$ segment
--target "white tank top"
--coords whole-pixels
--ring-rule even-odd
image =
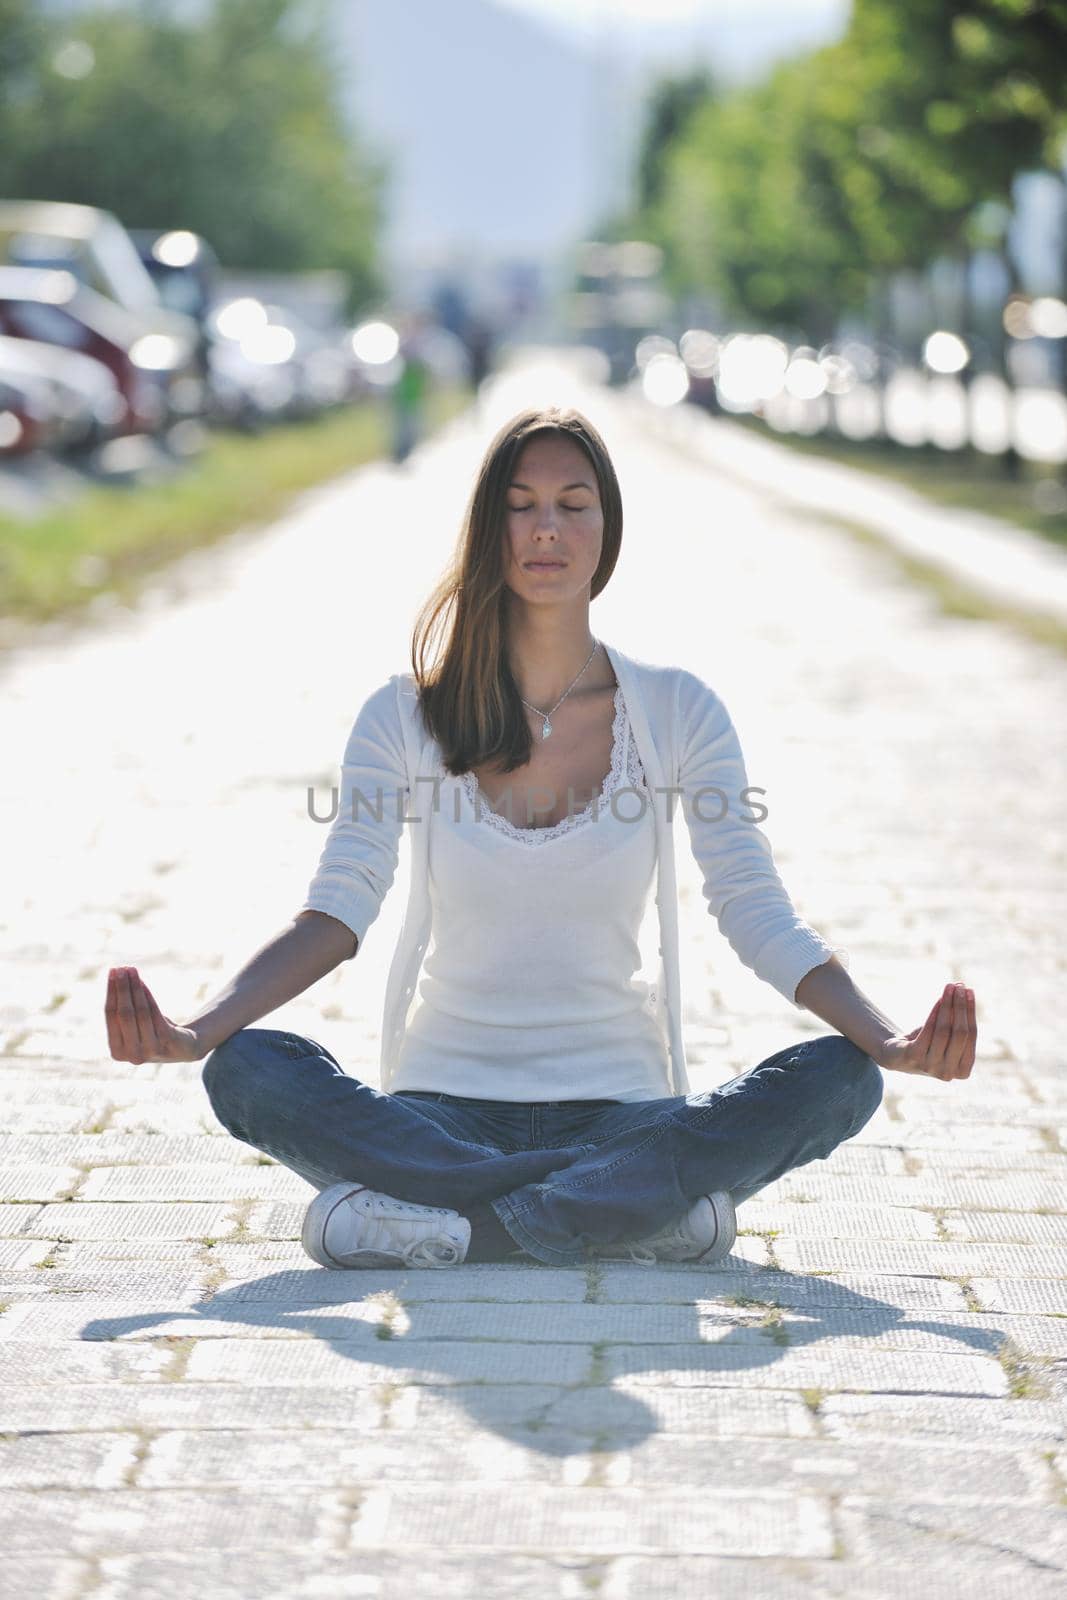
[[[651,800],[620,687],[615,692],[611,770],[598,795],[585,809],[548,828],[518,828],[492,809],[471,772],[455,777],[442,771],[438,802],[429,811],[429,886],[434,933],[390,1090],[417,1089],[503,1101],[660,1098],[671,1093],[666,1045],[649,1004],[649,985],[640,978],[639,930],[655,878],[656,844]]]

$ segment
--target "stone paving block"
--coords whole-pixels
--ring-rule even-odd
[[[660,1263],[654,1266],[624,1265],[620,1263],[598,1263],[597,1298],[603,1302],[660,1303],[693,1303],[697,1300],[725,1300],[734,1295],[753,1295],[762,1283],[779,1275],[759,1262],[737,1261],[732,1257],[706,1268],[696,1263]]]
[[[189,1596],[203,1596],[207,1600],[326,1600],[335,1596],[350,1600],[410,1600],[426,1591],[429,1568],[425,1550],[364,1549],[341,1556],[322,1544],[317,1549],[242,1551],[240,1563],[209,1550],[102,1561],[101,1566],[107,1587],[100,1600],[183,1600]],[[552,1600],[582,1591],[563,1587],[580,1580],[581,1572],[599,1572],[605,1564],[597,1558],[551,1553],[452,1551],[443,1546],[432,1557],[432,1590],[435,1600],[467,1600],[480,1595],[496,1600]],[[603,1600],[618,1600],[613,1592]]]
[[[44,1161],[85,1165],[115,1165],[127,1163],[135,1166],[201,1164],[213,1162],[246,1166],[257,1164],[256,1152],[228,1136],[200,1136],[174,1137],[105,1132],[91,1134],[0,1134],[0,1165]]]
[[[777,1240],[776,1255],[781,1267],[790,1272],[828,1271],[838,1273],[856,1269],[885,1274],[923,1274],[951,1276],[990,1275],[1013,1276],[1022,1280],[1032,1277],[1055,1276],[1063,1273],[1063,1251],[1050,1247],[1034,1246],[1023,1249],[1013,1245],[962,1241],[870,1242],[847,1240],[797,1240]]]
[[[853,1439],[851,1446],[838,1439],[765,1439],[669,1436],[655,1433],[632,1442],[617,1436],[603,1442],[601,1457],[602,1481],[611,1487],[640,1486],[651,1492],[672,1481],[701,1486],[714,1493],[748,1489],[755,1493],[768,1487],[819,1495],[862,1494],[907,1501],[928,1497],[943,1502],[970,1502],[1002,1499],[1006,1481],[1020,1502],[1048,1503],[1057,1489],[1046,1462],[1033,1451],[1006,1448],[986,1450],[971,1445],[964,1454],[949,1444],[925,1440]]]
[[[0,1239],[0,1266],[5,1272],[24,1269],[34,1266],[47,1257],[51,1249],[51,1242],[46,1240],[24,1242],[17,1239]]]
[[[314,1197],[315,1191],[311,1185],[305,1185],[306,1200],[298,1201],[264,1201],[254,1204],[249,1210],[245,1224],[246,1234],[252,1238],[286,1240],[299,1240],[304,1216],[308,1205]]]
[[[557,1431],[570,1428],[577,1434],[699,1434],[728,1439],[740,1437],[805,1438],[815,1435],[816,1425],[811,1412],[800,1396],[774,1391],[655,1387],[622,1391],[604,1384],[552,1390],[531,1385],[494,1385],[483,1387],[426,1384],[412,1387],[391,1410],[391,1428],[434,1432],[469,1431],[473,1425],[495,1429],[516,1426]]]
[[[211,1266],[226,1270],[226,1282],[232,1284],[243,1278],[249,1282],[293,1272],[317,1272],[324,1277],[339,1277],[333,1270],[317,1266],[297,1238],[256,1238],[235,1242],[222,1238],[211,1247]],[[428,1277],[435,1269],[423,1269],[419,1275]],[[439,1272],[436,1277],[447,1277]]]
[[[65,1068],[50,1073],[43,1063],[30,1072],[0,1072],[0,1104],[6,1120],[6,1106],[23,1109],[54,1104],[127,1104],[136,1101],[150,1101],[163,1104],[182,1105],[189,1097],[183,1092],[154,1082],[136,1082],[118,1073],[112,1077],[71,1073]]]
[[[827,1504],[813,1496],[776,1493],[719,1495],[710,1499],[699,1489],[663,1485],[653,1502],[640,1490],[585,1488],[580,1494],[566,1489],[542,1488],[533,1496],[518,1486],[492,1487],[457,1485],[445,1490],[430,1486],[385,1486],[368,1494],[353,1530],[353,1548],[391,1546],[440,1548],[443,1543],[471,1548],[594,1551],[610,1555],[661,1549],[755,1556],[829,1556],[834,1541]]]
[[[863,1563],[847,1559],[827,1561],[760,1561],[757,1577],[749,1560],[681,1555],[673,1557],[621,1557],[611,1566],[611,1590],[604,1600],[721,1600],[929,1600],[930,1576],[920,1566],[896,1570],[878,1563]],[[1062,1578],[1056,1574],[1031,1572],[1021,1578],[1016,1564],[991,1558],[980,1573],[982,1600],[1061,1600]],[[943,1578],[940,1592],[945,1600],[957,1600],[950,1575]]]
[[[43,1203],[32,1202],[24,1205],[12,1203],[0,1204],[0,1237],[7,1239],[25,1236],[34,1218],[40,1215],[43,1208]]]
[[[1067,1317],[1067,1253],[1063,1261],[1064,1277],[1059,1280],[1045,1280],[1038,1278],[1003,1280],[976,1277],[971,1279],[971,1285],[978,1301],[984,1310],[1007,1312],[1045,1312]]]
[[[40,1385],[44,1394],[50,1386],[60,1386],[76,1381],[83,1384],[135,1381],[139,1383],[159,1378],[167,1369],[172,1353],[164,1342],[158,1345],[111,1342],[71,1342],[64,1345],[58,1362],[55,1347],[39,1348],[30,1343],[13,1340],[4,1343],[0,1371],[0,1386]],[[4,1317],[14,1314],[15,1308]]]
[[[938,1239],[939,1235],[935,1218],[931,1213],[899,1206],[852,1206],[821,1202],[815,1205],[784,1201],[777,1203],[763,1201],[757,1196],[737,1208],[738,1226],[752,1227],[760,1231],[775,1230],[783,1237],[813,1237],[879,1239]]]
[[[29,1595],[35,1600],[74,1600],[84,1592],[92,1577],[92,1568],[89,1562],[61,1555],[6,1556],[0,1571],[0,1597],[4,1600],[22,1600]]]
[[[156,1383],[102,1382],[76,1388],[59,1374],[51,1386],[15,1385],[0,1386],[0,1431],[122,1430],[136,1428],[169,1429],[217,1428],[259,1430],[265,1425],[296,1430],[343,1427],[361,1433],[384,1425],[387,1415],[396,1422],[396,1400],[389,1406],[391,1391],[387,1386],[349,1387],[272,1387],[268,1393],[241,1383],[202,1383],[186,1380]],[[517,1386],[535,1412],[560,1391],[557,1387]],[[474,1388],[479,1397],[496,1394],[496,1388]],[[78,1347],[99,1354],[101,1346]],[[123,1345],[119,1353],[127,1354],[131,1346]]]
[[[121,1487],[137,1460],[137,1436],[129,1433],[69,1433],[51,1432],[0,1439],[0,1485],[5,1489],[75,1488],[104,1489]]]
[[[137,1237],[164,1240],[199,1239],[205,1237],[223,1238],[236,1232],[232,1205],[208,1203],[177,1203],[169,1205],[108,1204],[73,1202],[47,1205],[37,1210],[31,1224],[22,1231],[34,1237],[81,1239],[106,1239],[113,1236]]]
[[[444,1305],[411,1305],[404,1308],[404,1336],[416,1339],[485,1339],[522,1340],[555,1344],[599,1342],[649,1344],[715,1342],[752,1337],[753,1319],[750,1313],[719,1308],[710,1309],[672,1305],[633,1304],[497,1305],[454,1302]]]
[[[910,1353],[862,1348],[839,1348],[834,1344],[796,1350],[775,1345],[768,1334],[765,1347],[739,1343],[708,1344],[698,1348],[673,1346],[614,1346],[603,1352],[602,1365],[604,1379],[625,1385],[666,1384],[698,1384],[796,1389],[806,1388],[923,1393],[932,1389],[945,1393],[1002,1396],[1008,1392],[1006,1375],[994,1359],[970,1354],[926,1356],[920,1362]]]
[[[72,1272],[100,1272],[130,1278],[157,1269],[173,1272],[184,1270],[190,1273],[217,1270],[216,1249],[194,1239],[156,1239],[147,1237],[128,1239],[95,1238],[68,1242],[57,1246],[57,1266]]]
[[[842,1347],[871,1341],[876,1348],[960,1350],[997,1355],[1007,1347],[1028,1355],[1056,1359],[1067,1358],[1067,1319],[1055,1316],[1039,1316],[945,1312],[921,1318],[908,1314],[875,1311],[871,1306],[824,1309],[807,1308],[802,1318],[786,1311],[782,1312],[782,1335],[796,1348],[826,1336]]]
[[[1061,1115],[1067,1110],[1067,1095],[1062,1068],[1054,1067],[1051,1071],[1042,1069],[1027,1063],[1016,1064],[1016,1069],[1028,1088],[1043,1103],[1058,1110]]]
[[[1067,1361],[1067,1318],[1054,1315],[1047,1316],[1018,1314],[992,1313],[983,1317],[975,1316],[966,1320],[983,1324],[996,1331],[997,1336],[1011,1348],[1026,1355]]]
[[[73,1166],[12,1166],[5,1168],[0,1164],[0,1200],[7,1202],[44,1202],[61,1198],[76,1188],[83,1178],[83,1173]]]
[[[5,1497],[6,1551],[21,1556],[52,1545],[71,1555],[121,1555],[208,1547],[234,1551],[315,1544],[319,1528],[330,1525],[339,1515],[326,1492],[293,1488],[236,1493],[230,1488],[209,1494],[172,1488],[165,1493],[138,1489],[8,1491]]]
[[[108,1131],[159,1137],[177,1138],[196,1137],[217,1131],[219,1126],[206,1102],[201,1107],[194,1103],[157,1104],[149,1100],[139,1100],[123,1105],[112,1105],[107,1124]]]
[[[949,1238],[956,1240],[984,1241],[1039,1245],[1067,1246],[1067,1216],[1016,1212],[983,1212],[946,1210],[941,1213],[941,1220]]]
[[[300,1247],[301,1268],[272,1271],[269,1261],[256,1269],[250,1262],[233,1261],[238,1249],[250,1251],[250,1247],[218,1247],[210,1253],[212,1262],[233,1263],[233,1275],[217,1292],[229,1305],[272,1300],[310,1305],[354,1302],[371,1294],[387,1292],[405,1304],[465,1301],[469,1303],[518,1302],[545,1307],[557,1302],[569,1305],[585,1301],[588,1280],[583,1269],[555,1270],[542,1265],[531,1269],[505,1263],[465,1263],[453,1270],[355,1269],[351,1271],[325,1270],[312,1263]],[[239,1275],[247,1270],[257,1275],[245,1278]]]
[[[278,1166],[232,1165],[217,1162],[196,1166],[128,1166],[98,1167],[91,1171],[79,1193],[79,1199],[94,1202],[151,1202],[226,1201],[267,1196],[287,1197],[308,1191],[309,1186],[288,1169]]]
[[[264,1386],[297,1384],[355,1386],[389,1383],[514,1382],[578,1384],[587,1378],[591,1362],[589,1349],[576,1345],[556,1348],[547,1345],[377,1339],[366,1342],[335,1341],[330,1347],[318,1340],[202,1340],[191,1350],[186,1376],[196,1381],[235,1382]]]
[[[186,1272],[151,1271],[125,1272],[109,1263],[97,1269],[69,1271],[61,1267],[0,1270],[0,1298],[15,1300],[44,1297],[66,1300],[99,1298],[118,1299],[131,1303],[165,1301],[169,1304],[194,1304],[204,1298],[204,1283],[208,1270],[202,1267]]]
[[[588,1476],[593,1463],[586,1444],[576,1440],[550,1444],[539,1431],[524,1444],[483,1432],[399,1434],[383,1431],[365,1435],[351,1429],[282,1430],[265,1426],[260,1431],[194,1430],[169,1432],[153,1441],[136,1480],[139,1488],[239,1488],[254,1482],[268,1488],[286,1483],[332,1487],[375,1487],[381,1484],[525,1483],[531,1485],[581,1484]]]
[[[830,1171],[839,1175],[906,1175],[909,1170],[904,1151],[892,1138],[893,1125],[889,1122],[886,1136],[887,1142],[873,1142],[861,1143],[854,1139],[838,1146],[819,1170]]]
[[[305,1312],[278,1315],[269,1304],[250,1307],[242,1314],[215,1307],[211,1301],[200,1306],[201,1292],[194,1284],[183,1307],[176,1295],[153,1303],[146,1295],[135,1301],[103,1300],[88,1296],[35,1298],[11,1307],[0,1318],[0,1343],[29,1341],[43,1347],[78,1340],[110,1339],[128,1341],[171,1339],[225,1340],[235,1342],[258,1340],[327,1340],[349,1343],[380,1342],[374,1330],[381,1324],[382,1310],[373,1304],[352,1304],[336,1310],[317,1307]]]
[[[56,1102],[27,1106],[13,1105],[4,1108],[2,1120],[7,1135],[38,1135],[59,1134],[74,1135],[105,1120],[111,1109],[111,1103],[103,1098],[94,1101],[68,1102]]]
[[[968,1145],[951,1151],[924,1151],[912,1153],[912,1159],[920,1164],[916,1176],[934,1174],[956,1178],[999,1176],[1017,1173],[1032,1175],[1046,1174],[1062,1178],[1067,1170],[1067,1155],[1046,1149],[1022,1151],[1008,1150],[976,1151]]]
[[[1067,1442],[1067,1409],[1055,1402],[1032,1399],[994,1399],[925,1394],[827,1394],[819,1404],[820,1427],[832,1438],[847,1439],[870,1436],[901,1440],[911,1437],[933,1437],[961,1450],[976,1442],[984,1448],[1024,1446],[1044,1448]]]
[[[794,1350],[832,1348],[836,1350],[862,1349],[910,1351],[917,1355],[961,1353],[996,1357],[1007,1335],[991,1320],[977,1317],[917,1318],[872,1310],[836,1309],[815,1309],[802,1313],[782,1311],[776,1325],[780,1339]]]
[[[770,1271],[754,1275],[744,1283],[711,1274],[695,1277],[690,1303],[709,1306],[743,1304],[748,1301],[807,1309],[820,1306],[849,1306],[879,1311],[887,1307],[899,1310],[966,1310],[966,1300],[962,1286],[936,1278],[844,1273],[827,1276],[803,1276],[786,1271]],[[654,1301],[680,1298],[676,1291],[669,1294],[669,1285],[678,1283],[679,1275],[668,1269],[633,1269],[625,1281],[614,1281],[603,1286],[600,1299],[626,1302],[647,1299]],[[658,1293],[660,1273],[668,1284]]]
[[[922,1566],[930,1578],[935,1572],[943,1583],[946,1572],[969,1573],[979,1582],[986,1563],[998,1561],[1017,1571],[1022,1595],[1030,1572],[1067,1574],[1067,1517],[1062,1506],[1038,1507],[1016,1504],[1009,1493],[1000,1503],[988,1502],[979,1506],[948,1505],[935,1498],[910,1502],[880,1502],[878,1498],[857,1494],[844,1497],[838,1505],[838,1518],[847,1550],[863,1561]]]
[[[815,1202],[893,1207],[947,1207],[1000,1211],[1067,1211],[1067,1156],[1063,1157],[1062,1175],[1030,1178],[1024,1175],[948,1180],[935,1175],[899,1177],[850,1177],[834,1178],[821,1174],[810,1174],[807,1167],[789,1173],[761,1192],[764,1200],[796,1200],[800,1194],[809,1194]]]
[[[987,1123],[968,1121],[966,1138],[984,1151],[1042,1152],[1047,1148],[1042,1137],[1039,1125],[991,1120]],[[942,1151],[952,1154],[958,1153],[960,1145],[960,1129],[953,1122],[936,1122],[920,1119],[892,1123],[892,1142],[903,1151],[924,1158],[927,1153]],[[863,1137],[860,1133],[850,1144]]]
[[[970,1129],[981,1130],[983,1143],[986,1127],[996,1120],[999,1108],[1004,1121],[1016,1127],[1039,1127],[1047,1125],[1056,1114],[1053,1108],[1025,1099],[996,1094],[978,1101],[955,1094],[950,1094],[951,1105],[944,1102],[936,1107],[928,1101],[905,1096],[896,1099],[894,1107],[902,1123],[943,1121],[946,1127],[954,1126],[961,1131],[961,1137],[970,1138]],[[898,1124],[895,1118],[892,1124],[895,1134]],[[939,1085],[944,1090],[954,1086]]]

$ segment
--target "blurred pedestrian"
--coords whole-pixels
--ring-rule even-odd
[[[420,325],[414,322],[402,335],[398,356],[401,365],[399,375],[392,390],[392,459],[397,464],[404,462],[421,438],[424,419],[424,406],[430,379],[430,367],[420,346]]]

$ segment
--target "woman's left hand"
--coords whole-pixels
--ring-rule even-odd
[[[977,1036],[974,992],[963,985],[950,983],[934,1005],[924,1024],[910,1032],[889,1038],[876,1058],[883,1069],[921,1074],[947,1081],[969,1077],[975,1060]]]

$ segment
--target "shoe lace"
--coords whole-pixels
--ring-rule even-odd
[[[637,1265],[653,1266],[659,1263],[654,1250],[640,1244],[630,1244],[627,1249],[631,1258]]]
[[[413,1241],[402,1249],[401,1254],[405,1262],[412,1266],[441,1267],[457,1263],[459,1256],[459,1247],[451,1240],[443,1236],[432,1238],[424,1238]]]

